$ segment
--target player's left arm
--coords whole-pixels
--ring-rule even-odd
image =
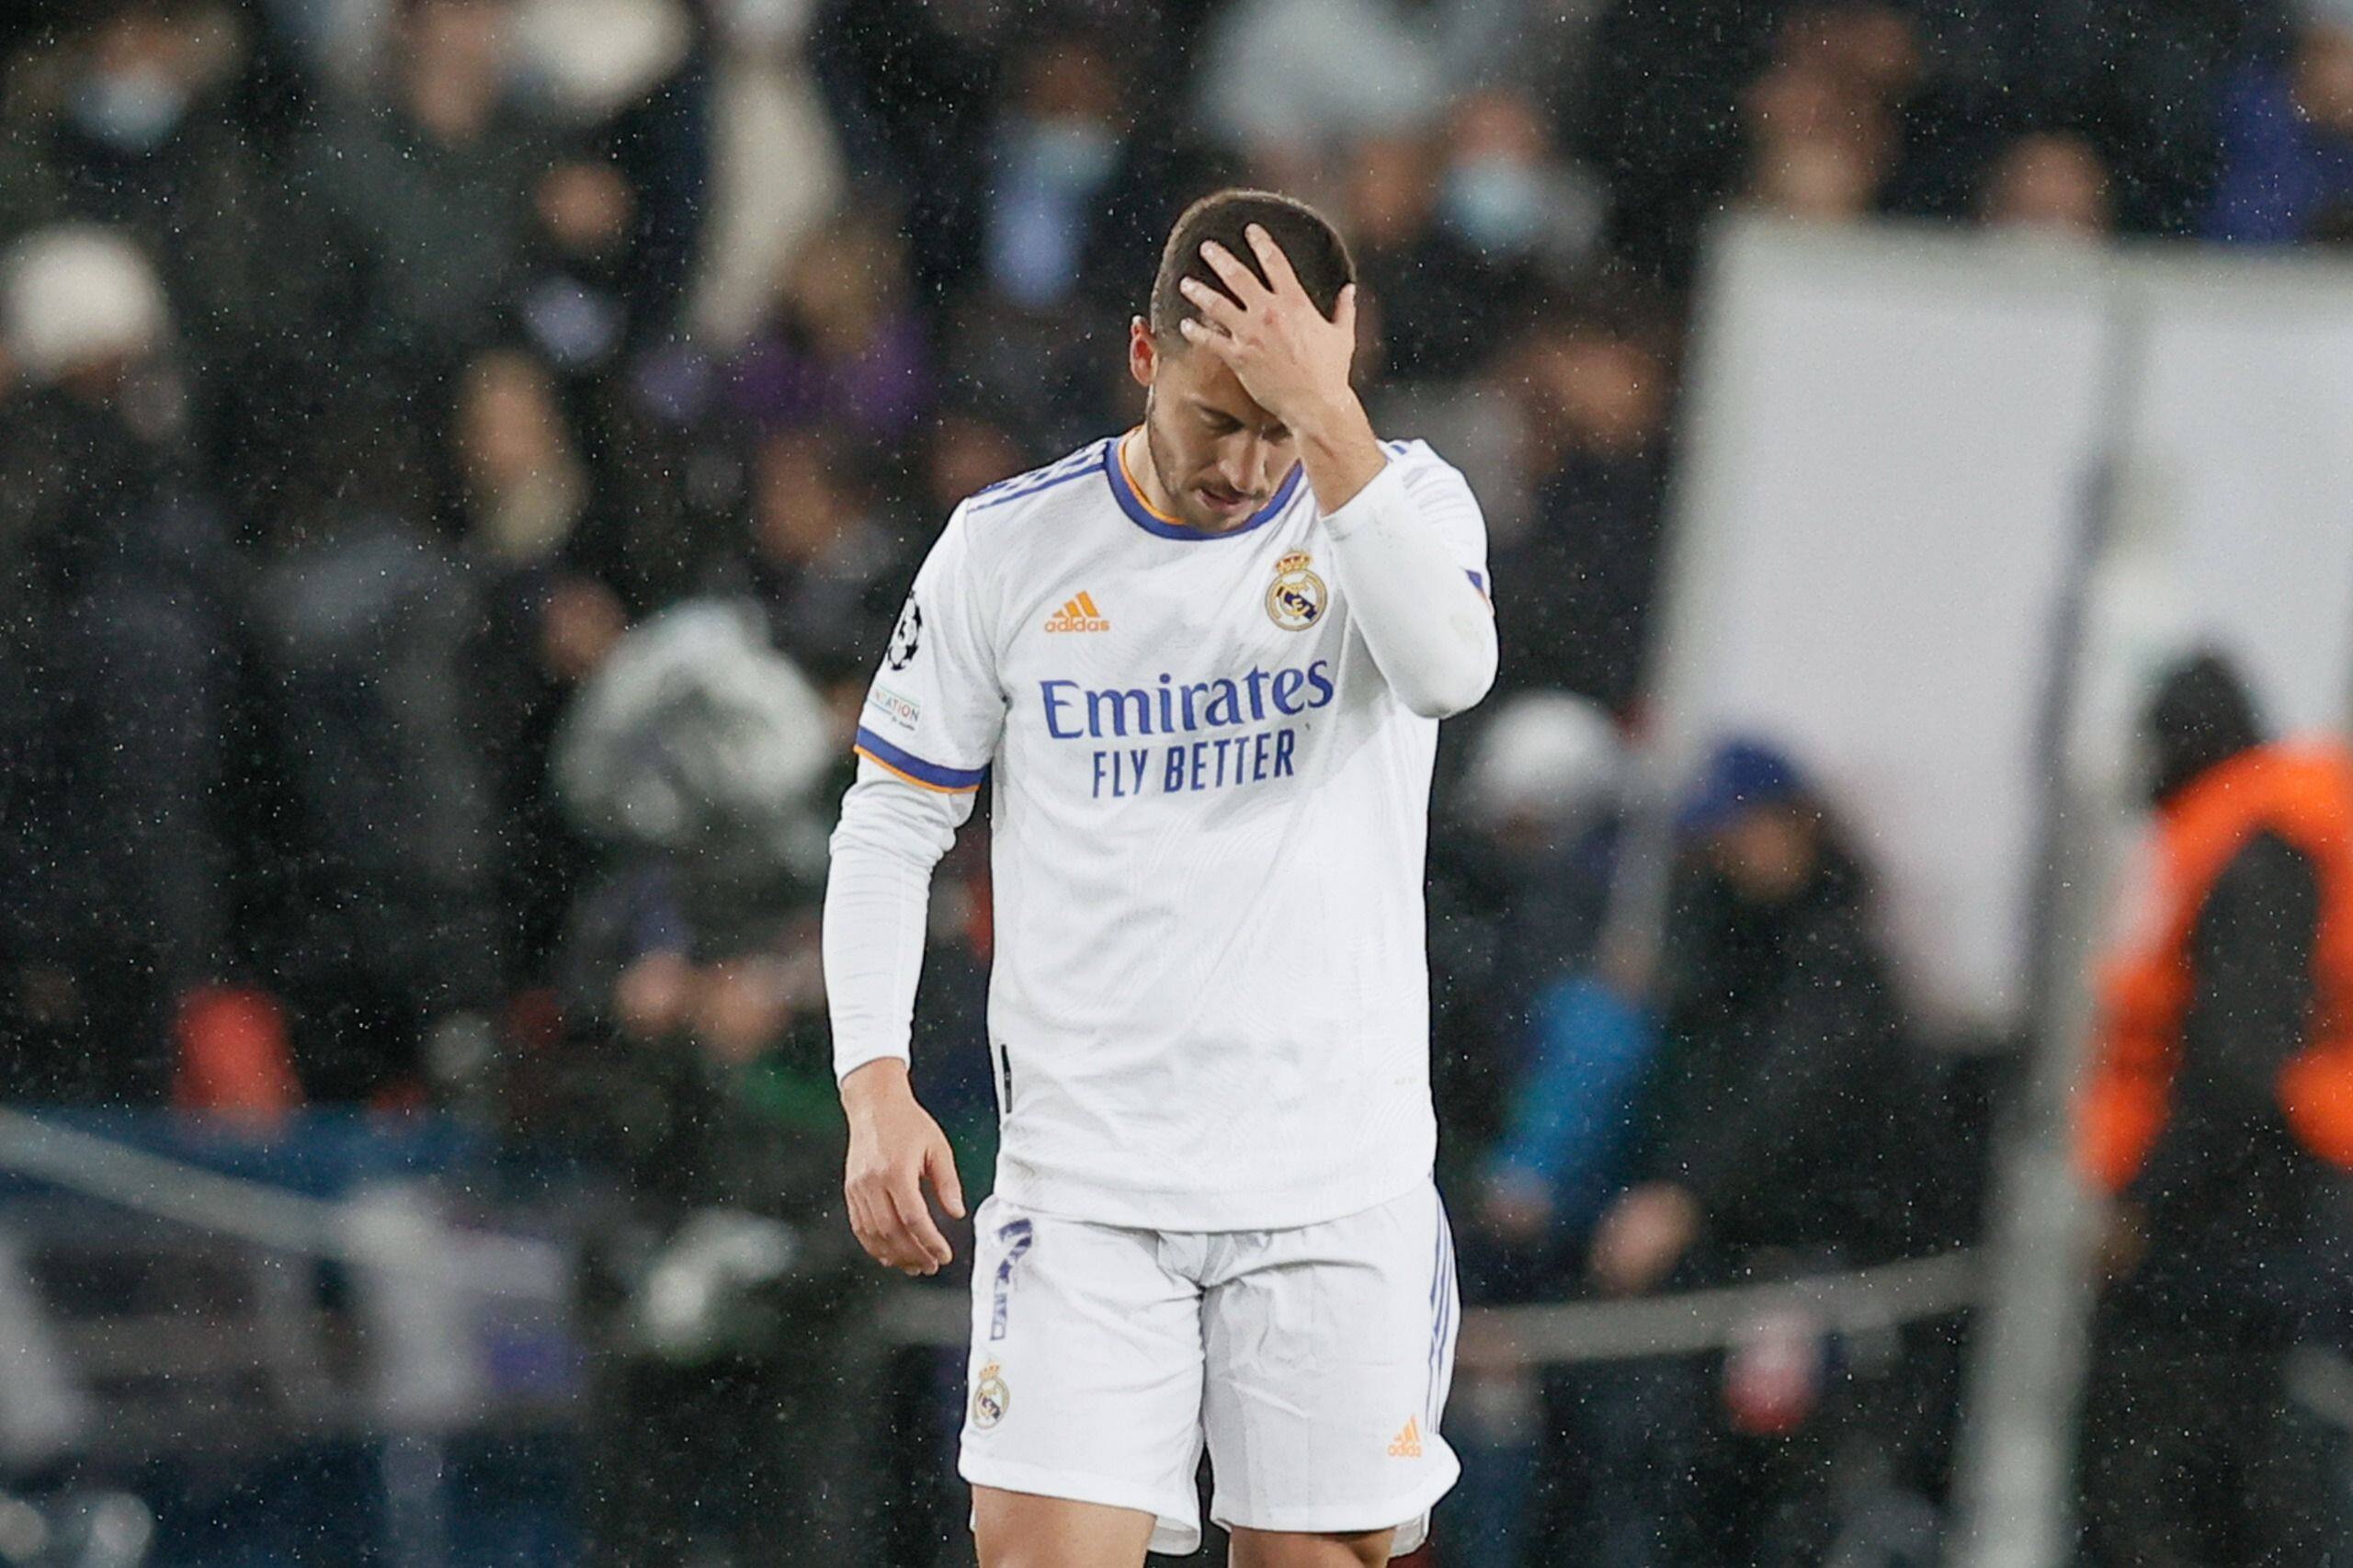
[[[1499,656],[1494,616],[1481,580],[1484,535],[1476,503],[1458,472],[1435,461],[1411,474],[1382,448],[1348,379],[1356,338],[1356,286],[1344,288],[1331,319],[1315,308],[1272,236],[1255,224],[1245,231],[1267,280],[1212,241],[1200,253],[1233,297],[1189,278],[1181,287],[1199,314],[1178,324],[1188,342],[1221,356],[1254,398],[1291,432],[1333,544],[1335,574],[1383,678],[1413,711],[1428,718],[1445,718],[1475,705],[1492,686]]]

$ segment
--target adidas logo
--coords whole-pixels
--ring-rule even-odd
[[[1109,631],[1109,622],[1101,613],[1088,593],[1083,591],[1066,603],[1045,622],[1044,630],[1049,632],[1097,632]]]
[[[1423,1448],[1416,1419],[1410,1417],[1387,1448],[1387,1453],[1392,1458],[1418,1459],[1423,1458]]]

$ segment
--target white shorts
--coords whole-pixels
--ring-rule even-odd
[[[972,1348],[959,1472],[974,1484],[1148,1511],[1156,1517],[1151,1551],[1183,1555],[1201,1540],[1196,1474],[1205,1442],[1214,1478],[1211,1517],[1221,1526],[1292,1532],[1354,1532],[1397,1527],[1392,1552],[1408,1553],[1426,1539],[1429,1510],[1455,1482],[1460,1465],[1438,1429],[1449,1382],[1459,1308],[1450,1235],[1436,1190],[1427,1186],[1378,1207],[1330,1221],[1271,1232],[1174,1233],[1115,1227],[1037,1214],[990,1198],[976,1215]]]

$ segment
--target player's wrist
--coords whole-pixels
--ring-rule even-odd
[[[913,1099],[909,1064],[904,1058],[882,1057],[863,1063],[842,1076],[837,1086],[845,1112],[854,1120],[870,1117],[881,1107]]]
[[[1344,383],[1336,391],[1322,392],[1307,399],[1284,415],[1286,426],[1302,446],[1331,447],[1348,443],[1358,437],[1371,439],[1370,419],[1352,388]]]

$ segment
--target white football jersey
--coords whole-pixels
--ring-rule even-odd
[[[973,496],[958,507],[917,576],[860,718],[861,778],[894,776],[934,791],[990,790],[995,947],[987,1027],[1004,1124],[996,1190],[1018,1206],[1074,1219],[1167,1230],[1270,1229],[1313,1223],[1373,1207],[1427,1181],[1433,1165],[1424,891],[1427,816],[1438,722],[1413,713],[1385,683],[1331,568],[1326,524],[1299,468],[1245,526],[1221,535],[1177,526],[1143,501],[1113,437]],[[1483,590],[1485,533],[1464,478],[1420,442],[1385,444],[1412,507]]]

